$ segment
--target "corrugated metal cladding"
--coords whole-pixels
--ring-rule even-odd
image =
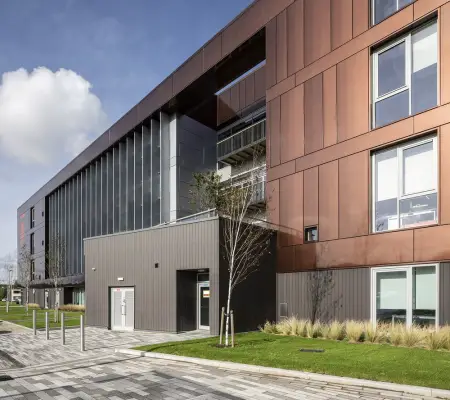
[[[127,286],[135,287],[135,329],[166,331],[176,332],[177,328],[177,299],[176,270],[209,269],[211,294],[209,314],[211,334],[218,333],[219,315],[219,278],[218,274],[219,258],[219,219],[210,219],[201,221],[160,227],[134,232],[89,239],[85,241],[86,285],[86,320],[88,325],[92,325],[106,327],[110,327],[109,296],[110,287]],[[118,281],[117,277],[123,277],[124,281]],[[156,263],[160,264],[158,268],[154,268]]]
[[[440,280],[439,293],[440,300],[439,305],[440,309],[439,322],[442,325],[450,324],[450,271],[450,263],[441,263],[439,269]]]
[[[360,268],[356,269],[332,270],[332,278],[331,291],[328,297],[324,302],[323,308],[326,319],[336,319],[342,321],[348,319],[366,320],[370,319],[370,268]],[[287,303],[287,315],[302,318],[310,318],[311,297],[308,288],[308,283],[311,272],[301,272],[297,273],[291,273],[277,274],[277,319],[280,319],[280,304]]]

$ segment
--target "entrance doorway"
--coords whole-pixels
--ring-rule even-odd
[[[198,285],[197,295],[198,293],[198,298],[197,302],[198,306],[197,316],[198,324],[197,329],[209,329],[209,311],[210,289],[209,281],[207,282],[198,282],[197,287]]]
[[[111,329],[116,330],[127,331],[134,330],[134,288],[114,287],[116,288],[111,288],[110,302],[111,318]]]

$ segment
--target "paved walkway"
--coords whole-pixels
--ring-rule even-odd
[[[115,400],[126,399],[155,399],[176,400],[187,399],[204,400],[208,399],[221,400],[241,400],[245,399],[260,400],[302,400],[353,399],[371,400],[388,399],[402,400],[423,398],[418,396],[410,396],[395,392],[386,392],[358,387],[334,385],[313,381],[234,372],[228,370],[178,362],[129,356],[120,354],[89,360],[74,361],[68,364],[43,367],[45,366],[11,370],[10,374],[13,380],[0,383],[0,399],[111,399]]]

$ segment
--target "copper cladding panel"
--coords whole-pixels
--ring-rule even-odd
[[[440,220],[441,224],[450,224],[450,125],[448,124],[440,127],[440,141],[439,145],[440,153],[440,168],[439,172],[440,176],[440,185],[439,189],[440,205]]]
[[[237,114],[239,111],[241,107],[240,106],[240,95],[239,86],[238,84],[233,86],[230,89],[230,104],[233,114]]]
[[[246,78],[238,83],[239,89],[239,101],[240,109],[244,109],[246,106]]]
[[[369,186],[369,152],[365,151],[351,156],[339,159],[339,237],[343,238],[363,235],[367,235],[369,230],[369,210],[368,206]]]
[[[440,76],[441,84],[441,104],[445,104],[450,102],[450,2],[441,8],[440,17],[440,21],[439,25],[441,30],[440,39],[441,48],[440,57],[441,72]]]
[[[255,100],[255,76],[254,74],[250,74],[245,80],[245,107],[246,107],[252,104]]]
[[[282,231],[288,233],[283,236],[288,240],[283,240],[283,245],[288,245],[301,244],[303,241],[303,171],[280,179],[280,198],[279,202],[280,210],[279,215]]]
[[[287,23],[288,31],[287,44],[288,76],[289,76],[304,67],[304,0],[296,0],[287,10]]]
[[[369,129],[369,51],[366,49],[362,51],[338,64],[337,69],[337,113],[338,135],[338,141],[342,141],[359,135],[368,131]]]
[[[443,225],[441,226],[437,226],[414,230],[414,261],[420,262],[425,261],[450,260],[450,246],[448,245],[450,241],[450,225]]]
[[[366,260],[365,264],[370,265],[381,265],[405,263],[413,261],[413,230],[408,230],[404,231],[400,231],[377,234],[370,235],[366,237],[367,246],[366,251]]]
[[[448,2],[448,0],[416,0],[413,5],[414,9],[414,19],[416,20],[420,18],[439,7]]]
[[[280,164],[280,102],[281,104],[280,96],[268,103],[268,112],[267,117],[269,130],[268,135],[270,139],[270,166],[272,167]]]
[[[314,152],[323,148],[323,75],[320,74],[305,83],[305,93],[304,97],[305,109],[305,154]]]
[[[287,77],[287,11],[285,10],[277,16],[277,82],[279,82]]]
[[[200,51],[194,55],[174,73],[173,78],[173,90],[174,94],[177,94],[202,74],[203,70],[203,53]]]
[[[450,104],[447,104],[440,107],[435,108],[426,112],[424,112],[413,117],[414,121],[414,133],[418,133],[438,127],[438,126],[450,123]]]
[[[339,209],[338,202],[338,160],[319,166],[319,240],[323,241],[327,240],[338,239],[338,234]]]
[[[204,71],[209,69],[220,61],[222,52],[221,48],[222,38],[221,34],[220,34],[214,38],[204,47],[203,52],[203,67]]]
[[[265,73],[266,68],[265,66],[260,68],[254,72],[254,100],[256,101],[260,99],[265,98],[266,94],[266,90]]]
[[[295,250],[294,246],[286,246],[284,247],[279,247],[277,250],[277,267],[276,269],[278,273],[282,273],[291,272],[294,270]]]
[[[324,147],[330,146],[337,143],[337,124],[336,109],[337,111],[336,96],[337,85],[336,78],[336,65],[323,73],[323,96],[324,132]]]
[[[280,158],[282,163],[292,160],[301,156],[304,154],[304,85],[300,85],[281,96],[281,129],[280,133],[281,147],[281,153]]]
[[[280,185],[279,180],[275,180],[267,183],[266,188],[267,215],[269,222],[274,223],[272,224],[279,225],[280,207],[279,199]]]
[[[266,83],[266,87],[269,88],[277,83],[277,19],[275,18],[266,25],[266,69],[265,67],[266,75],[265,79]]]
[[[311,226],[318,225],[319,192],[319,169],[320,168],[317,167],[304,171],[304,226]]]
[[[311,270],[316,268],[316,261],[317,257],[316,255],[318,247],[318,243],[310,243],[306,244],[300,245],[295,246],[294,271],[298,271]]]
[[[226,121],[231,118],[233,114],[231,106],[231,90],[227,90],[223,92],[217,97],[218,106],[217,107],[217,120],[218,124],[220,124]]]
[[[352,11],[353,3],[352,5],[353,0],[331,0],[331,39],[332,49],[335,49],[345,43],[352,39],[352,35],[353,29],[352,23],[353,15]]]
[[[305,42],[304,47],[305,51],[304,55],[305,65],[308,65],[322,57],[331,51],[331,9],[330,0],[316,0],[312,1],[308,0],[304,2],[304,10]]]
[[[353,0],[353,38],[368,30],[369,26],[369,1]]]

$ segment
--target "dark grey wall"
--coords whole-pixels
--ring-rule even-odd
[[[439,321],[440,325],[450,324],[450,263],[441,263],[439,267],[440,280],[439,295],[440,299],[439,303],[440,310]]]
[[[176,274],[178,270],[209,269],[211,294],[210,303],[210,329],[213,334],[218,333],[219,315],[219,278],[218,274],[219,258],[219,219],[211,219],[195,222],[157,227],[130,233],[124,233],[85,240],[86,289],[86,320],[88,325],[109,327],[109,297],[110,287],[129,286],[135,287],[135,328],[140,329],[175,332],[177,328],[177,279]],[[123,277],[124,281],[118,281],[117,277]],[[159,268],[155,268],[155,263],[159,263]]]
[[[328,315],[328,319],[336,319],[342,321],[347,319],[370,320],[370,268],[359,268],[357,269],[351,269],[333,270],[332,287],[330,295],[324,302],[324,310]],[[297,316],[300,318],[310,318],[311,314],[310,308],[311,302],[310,292],[308,290],[308,276],[312,272],[293,273],[277,274],[277,321],[280,317],[280,303],[287,303],[288,316]]]

